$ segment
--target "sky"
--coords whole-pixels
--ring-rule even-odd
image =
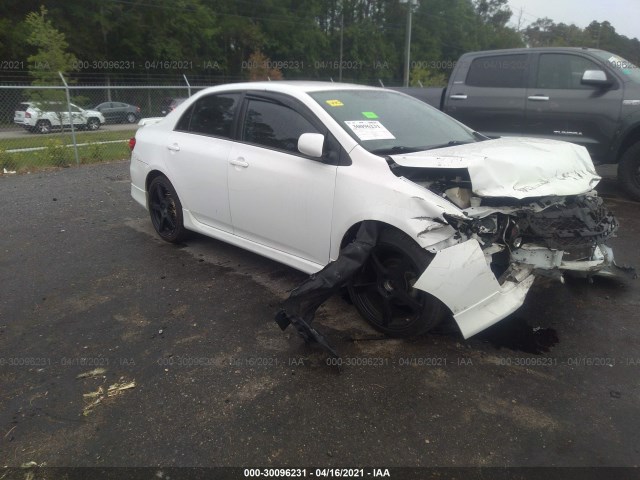
[[[511,23],[514,27],[518,19],[521,7],[523,9],[522,20],[525,27],[539,18],[548,17],[556,23],[574,24],[583,29],[594,20],[601,22],[606,20],[610,22],[618,34],[624,35],[630,38],[640,38],[640,0],[509,0],[509,5],[513,13]]]

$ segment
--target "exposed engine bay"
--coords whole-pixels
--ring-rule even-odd
[[[563,196],[529,197],[522,199],[506,197],[481,197],[473,195],[472,184],[467,170],[463,168],[454,169],[402,167],[389,159],[391,169],[395,175],[405,178],[448,200],[461,210],[462,216],[443,214],[444,221],[455,228],[461,240],[477,239],[484,253],[492,256],[491,267],[499,278],[508,268],[511,263],[525,264],[534,267],[536,273],[542,275],[560,276],[563,270],[597,273],[613,262],[613,255],[605,243],[617,230],[618,222],[594,191],[579,195]]]

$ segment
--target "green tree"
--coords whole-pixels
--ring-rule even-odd
[[[73,54],[68,52],[68,45],[64,33],[58,31],[47,17],[47,9],[42,5],[39,12],[32,12],[27,15],[25,21],[30,33],[26,39],[27,44],[37,49],[36,53],[30,55],[27,59],[29,66],[29,72],[33,80],[33,84],[38,86],[51,85],[60,85],[58,71],[64,75],[73,70],[76,58]]]
[[[30,33],[26,40],[27,44],[37,49],[36,53],[28,56],[29,70],[33,85],[40,86],[60,85],[61,81],[58,72],[66,76],[73,68],[77,58],[67,51],[68,45],[64,34],[58,31],[47,17],[47,9],[42,5],[39,12],[32,12],[27,15],[25,21]],[[65,92],[61,89],[44,89],[40,90],[29,90],[28,95],[33,101],[47,104],[41,108],[47,111],[55,111],[62,126],[63,122],[63,116],[68,116]]]

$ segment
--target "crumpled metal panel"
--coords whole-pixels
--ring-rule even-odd
[[[532,197],[575,195],[582,194],[592,190],[600,181],[586,148],[574,144],[552,140],[520,137],[505,137],[498,139],[408,154],[390,156],[399,165],[405,167],[428,168],[464,168],[468,170],[473,192],[481,197],[507,197],[521,199]]]
[[[506,281],[500,286],[488,264],[478,241],[473,239],[439,251],[425,271],[413,286],[434,296],[444,303],[451,311],[465,339],[485,329],[503,319],[521,306],[535,278],[530,269],[524,268],[514,271],[512,275],[513,281]]]

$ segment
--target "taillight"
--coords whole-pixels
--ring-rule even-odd
[[[135,137],[131,137],[128,143],[128,144],[131,151],[133,151],[134,148],[136,144],[136,140]]]
[[[136,109],[137,112],[139,113],[141,110],[139,106],[137,106]]]
[[[31,114],[29,112],[25,112],[25,118],[31,118]]]

